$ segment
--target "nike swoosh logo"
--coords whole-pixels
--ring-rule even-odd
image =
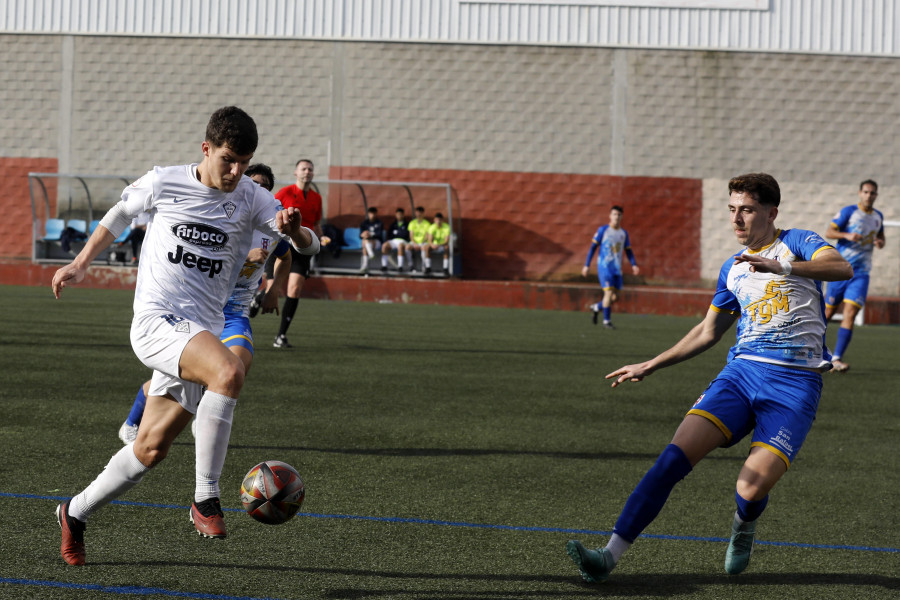
[[[173,203],[177,203],[182,202],[187,199],[184,198],[178,199],[179,198],[174,198],[173,201]]]

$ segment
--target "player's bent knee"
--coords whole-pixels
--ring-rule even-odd
[[[136,443],[134,450],[135,455],[142,464],[149,468],[153,468],[165,459],[168,453],[169,446],[163,446],[150,444],[139,446]]]
[[[229,352],[230,359],[225,361],[214,370],[214,377],[207,382],[207,387],[209,390],[229,397],[236,398],[243,387],[246,370],[245,364],[240,358]]]

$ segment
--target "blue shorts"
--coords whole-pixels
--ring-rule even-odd
[[[598,279],[603,290],[612,289],[621,290],[623,286],[623,278],[621,274],[613,274],[605,270],[603,271],[598,271]]]
[[[800,449],[813,423],[821,394],[822,384],[821,373],[737,358],[729,362],[687,413],[705,417],[715,424],[727,438],[723,447],[732,447],[752,431],[751,446],[763,447],[779,456],[788,467]]]
[[[224,328],[219,338],[226,347],[240,346],[245,348],[253,355],[254,349],[252,335],[249,318],[243,315],[231,314],[226,312]]]
[[[849,302],[856,305],[861,308],[865,305],[870,277],[868,273],[857,275],[848,280],[829,282],[826,285],[825,304],[830,307],[835,307],[843,301]]]

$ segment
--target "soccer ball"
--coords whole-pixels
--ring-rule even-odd
[[[299,511],[305,496],[305,488],[299,474],[292,466],[280,461],[265,461],[253,467],[244,478],[241,487],[241,501],[246,512],[256,520],[266,524],[277,525],[290,520]]]

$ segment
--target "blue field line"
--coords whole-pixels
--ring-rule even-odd
[[[144,596],[157,595],[204,600],[278,600],[270,597],[263,598],[203,593],[196,593],[172,590],[161,588],[137,586],[108,586],[96,584],[81,584],[42,580],[11,578],[0,577],[0,584],[47,587],[89,591],[102,593],[117,594],[139,595]]]
[[[600,530],[535,526],[519,526],[405,517],[383,517],[356,515],[298,512],[296,516],[320,519],[336,519],[390,523],[440,526],[511,531],[550,533],[562,533],[578,535],[593,535],[610,536],[613,532]],[[900,548],[831,544],[815,544],[796,542],[765,541],[756,539],[755,544],[759,545],[798,548],[843,550],[873,552],[900,553]],[[727,543],[730,538],[676,535],[646,534],[639,536],[646,539],[681,541],[696,541],[722,543]],[[114,500],[112,504],[135,507],[189,510],[190,506],[182,505],[160,504]],[[69,500],[68,496],[51,496],[0,492],[0,497],[60,501]],[[244,512],[240,508],[223,508],[223,512]]]

